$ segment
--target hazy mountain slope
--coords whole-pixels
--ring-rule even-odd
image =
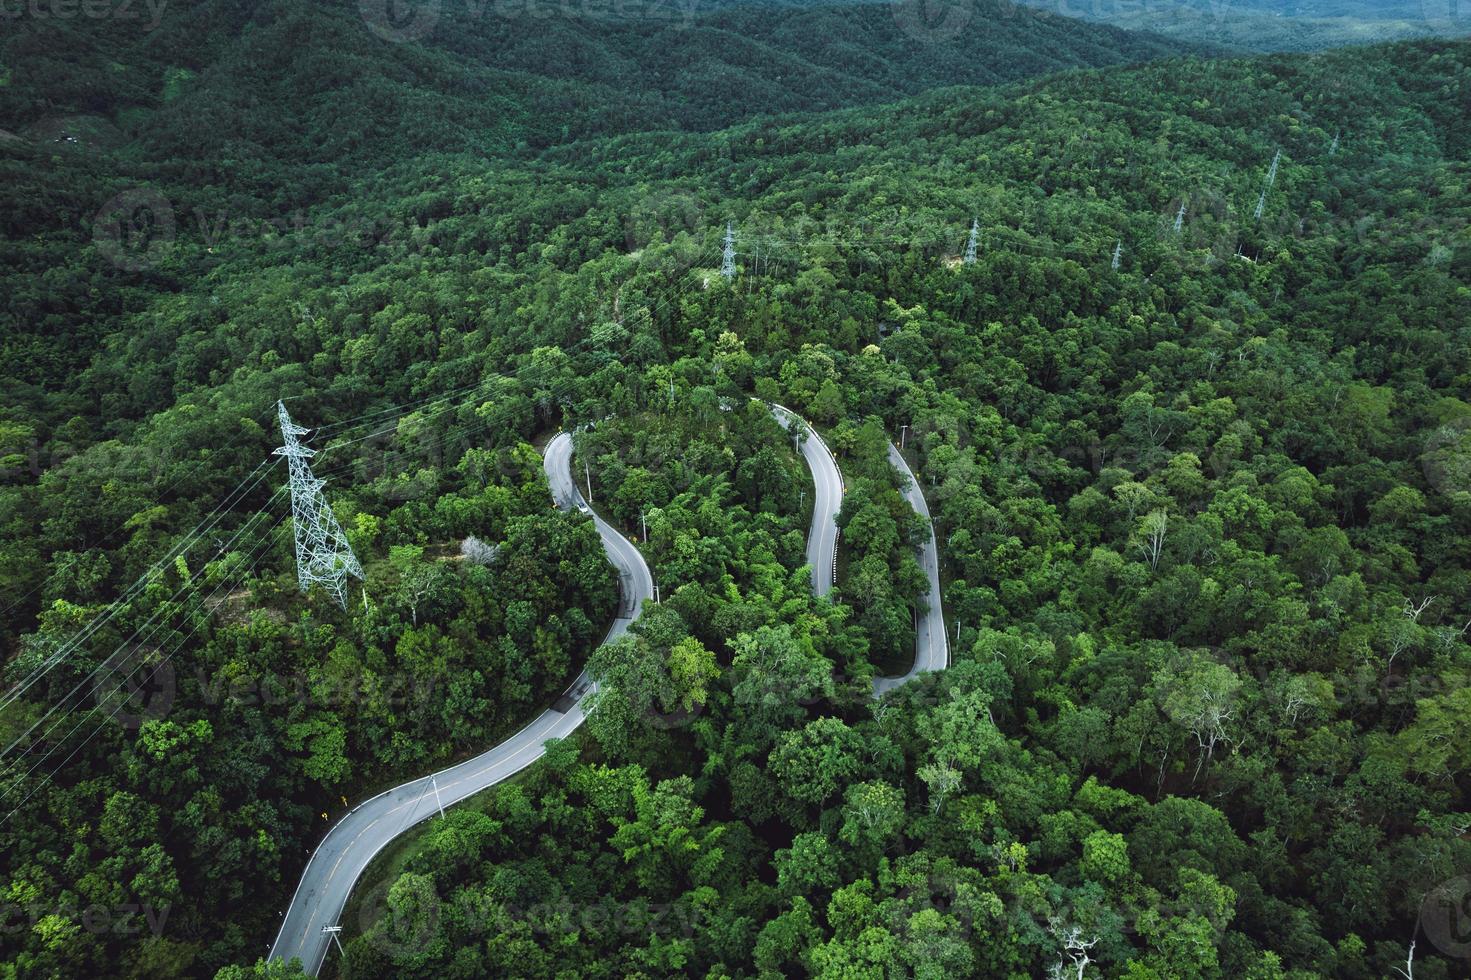
[[[427,150],[500,152],[517,146],[544,147],[574,137],[654,128],[715,129],[752,115],[833,108],[896,98],[938,85],[999,83],[1063,68],[1133,62],[1186,51],[1189,46],[984,1],[958,20],[929,24],[920,14],[885,4],[826,7],[736,7],[614,19],[587,8],[553,6],[535,11],[445,2],[433,6],[432,30],[401,44],[382,39],[386,29],[352,3],[246,5],[227,0],[166,5],[154,31],[149,24],[23,19],[0,49],[0,66],[9,82],[0,88],[0,127],[38,139],[87,135],[70,117],[99,117],[152,161],[186,158],[206,166],[227,161],[232,170],[273,155],[292,164],[380,162]]]
[[[1309,0],[1288,3],[1283,0],[1154,0],[1144,3],[1125,3],[1109,1],[1065,3],[1058,0],[1019,0],[1033,8],[1064,12],[1071,16],[1137,31],[1147,31],[1184,41],[1209,44],[1242,51],[1304,51],[1441,36],[1462,37],[1471,34],[1471,4],[1461,0]]]
[[[578,8],[508,8],[445,1],[424,37],[394,44],[356,2],[195,0],[136,11],[134,20],[20,18],[0,46],[0,226],[13,242],[0,266],[15,274],[0,321],[16,380],[38,380],[85,361],[122,311],[134,309],[140,292],[109,281],[116,269],[88,269],[94,288],[65,296],[37,286],[43,273],[93,237],[96,213],[118,193],[144,183],[166,196],[179,216],[193,224],[248,215],[279,222],[351,189],[366,174],[429,154],[526,155],[573,140],[647,130],[711,130],[757,115],[829,109],[896,99],[938,85],[1009,81],[1063,68],[1133,62],[1186,50],[1186,45],[1041,14],[986,0],[949,34],[932,32],[888,6],[683,8],[617,20]],[[75,341],[63,347],[33,340],[58,331]]]

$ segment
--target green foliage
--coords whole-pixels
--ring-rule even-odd
[[[368,577],[346,616],[319,597],[296,598],[287,541],[274,534],[269,566],[258,562],[224,601],[212,561],[194,575],[180,557],[166,585],[125,606],[104,638],[116,643],[159,620],[174,622],[167,692],[152,704],[167,717],[149,717],[146,704],[136,731],[116,723],[79,725],[64,741],[69,777],[42,784],[39,767],[27,787],[42,807],[17,811],[13,840],[34,843],[7,850],[6,879],[25,888],[31,908],[56,908],[35,930],[9,934],[6,941],[39,964],[67,962],[67,972],[101,974],[123,954],[135,973],[164,976],[208,974],[237,956],[248,930],[269,931],[321,823],[319,812],[341,813],[341,803],[387,781],[404,779],[506,736],[561,692],[613,613],[614,583],[592,522],[554,512],[534,452],[511,447],[484,454],[489,481],[452,486],[435,477],[432,510],[413,498],[396,503],[381,490],[392,478],[360,485],[351,506],[365,508],[344,524],[362,531],[355,540]],[[58,599],[38,631],[22,639],[22,650],[66,641],[99,609]],[[163,921],[160,931],[89,928],[98,911],[137,907]],[[501,545],[488,566],[447,558],[445,543],[472,531]],[[212,939],[180,942],[177,923],[207,913],[235,923]],[[92,665],[78,664],[49,674],[36,703],[62,698]],[[148,512],[128,521],[137,535],[154,529],[162,517]],[[700,657],[689,657],[690,683],[709,682]],[[47,823],[49,812],[73,813],[60,827]],[[85,595],[80,578],[58,587]]]
[[[1155,55],[1161,45],[1052,18],[976,18],[955,50],[905,41],[888,8],[712,12],[675,41],[657,24],[518,20],[471,30],[448,8],[439,45],[384,45],[365,35],[353,5],[209,5],[214,30],[133,43],[80,20],[6,36],[0,107],[25,133],[0,145],[7,253],[0,338],[12,375],[0,413],[0,569],[9,688],[138,582],[113,621],[3,718],[16,735],[155,618],[177,682],[165,715],[58,738],[59,777],[15,782],[31,799],[6,826],[0,889],[36,916],[0,942],[16,975],[293,976],[289,967],[244,967],[273,932],[326,810],[498,740],[559,694],[585,658],[601,681],[585,734],[467,811],[423,829],[425,844],[348,947],[343,976],[1037,976],[1089,954],[1087,976],[1385,976],[1402,963],[1426,892],[1471,868],[1466,831],[1471,506],[1464,486],[1470,263],[1466,46],[1435,42],[1300,58],[1156,63],[891,100],[936,81],[987,81]],[[275,475],[242,493],[208,543],[169,556],[273,447],[271,405],[285,393],[322,450],[320,472],[367,571],[348,613],[295,591],[286,529],[245,524],[280,482]],[[532,440],[588,422],[575,438],[598,506],[647,553],[662,595],[626,638],[588,654],[614,613],[617,585],[590,520],[553,511]],[[908,658],[924,528],[898,494],[885,446],[902,424],[937,527],[954,663],[872,704],[870,676]],[[788,439],[752,395],[789,404],[822,428],[844,466],[843,573],[832,599],[813,598],[801,563],[811,487]],[[156,183],[182,226],[155,262],[134,271],[109,262],[92,237],[98,207],[143,175]],[[173,911],[157,936],[88,931],[81,909],[141,900]],[[726,285],[712,269],[725,214],[741,223],[741,275]],[[50,144],[54,111],[89,113],[82,150]],[[1246,220],[1275,146],[1285,161],[1262,222]],[[1416,975],[1449,978],[1458,965],[1422,941]],[[977,263],[955,262],[971,215],[983,234]],[[859,109],[747,121],[750,111],[831,109],[839,98]],[[689,53],[673,85],[652,78],[674,47]],[[222,214],[254,229],[206,236]],[[1169,226],[1183,194],[1192,206],[1180,237]],[[975,54],[994,35],[1004,64]]]

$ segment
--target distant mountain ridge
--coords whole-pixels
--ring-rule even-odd
[[[146,159],[231,160],[231,173],[247,176],[266,158],[289,159],[296,166],[380,163],[422,150],[501,152],[534,149],[577,138],[655,129],[714,130],[753,116],[794,111],[816,111],[893,100],[941,85],[1002,83],[1069,68],[1131,63],[1198,50],[1196,46],[1030,11],[1000,0],[933,12],[909,3],[820,6],[696,6],[640,0],[640,4],[431,0],[406,18],[390,19],[383,1],[243,4],[234,0],[200,0],[166,7],[155,30],[144,20],[127,23],[22,19],[0,50],[0,127],[32,137],[60,119],[101,117]]]
[[[1093,22],[1246,52],[1303,51],[1435,37],[1463,37],[1471,35],[1471,0],[1203,0],[1018,0],[1035,9],[1060,12]]]
[[[46,244],[13,252],[1,281],[12,301],[0,314],[0,331],[25,377],[59,376],[91,356],[93,342],[116,329],[115,318],[140,298],[102,283],[60,302],[37,283],[92,239],[99,207],[140,185],[165,197],[176,215],[197,225],[220,216],[290,215],[355,196],[364,182],[389,169],[454,155],[523,159],[578,141],[652,131],[713,131],[751,118],[891,102],[940,85],[1011,82],[1063,69],[1140,62],[1193,50],[1190,45],[1026,10],[1003,0],[982,0],[962,17],[886,4],[823,6],[686,5],[680,0],[423,0],[395,19],[386,0],[330,0],[307,4],[285,0],[174,0],[129,19],[33,18],[8,19],[0,44],[0,135],[0,177],[0,236]],[[60,329],[78,341],[61,348],[44,339]],[[105,280],[119,271],[102,266],[86,273]]]

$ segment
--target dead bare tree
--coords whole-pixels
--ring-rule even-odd
[[[460,550],[462,556],[469,562],[483,566],[487,566],[495,562],[499,556],[501,550],[499,545],[489,545],[472,535],[463,540]]]
[[[1144,537],[1138,544],[1139,549],[1150,565],[1151,571],[1156,571],[1162,552],[1168,526],[1168,513],[1161,508],[1153,511],[1143,519],[1140,530]]]
[[[1057,917],[1049,920],[1049,932],[1060,945],[1060,959],[1049,969],[1049,977],[1055,980],[1083,980],[1086,969],[1091,961],[1089,952],[1099,940],[1097,936],[1084,939],[1082,930],[1079,926],[1064,924]]]
[[[1396,968],[1396,972],[1400,974],[1405,980],[1414,980],[1413,971],[1413,959],[1416,946],[1418,940],[1412,940],[1408,949],[1406,964],[1403,968]]]
[[[1420,617],[1430,605],[1438,599],[1438,595],[1433,595],[1426,598],[1417,606],[1409,598],[1405,599],[1403,609],[1404,614],[1410,621],[1418,623]]]

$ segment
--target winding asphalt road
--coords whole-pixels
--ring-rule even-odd
[[[818,596],[828,596],[834,584],[838,532],[837,517],[841,507],[844,488],[842,477],[831,452],[818,434],[803,420],[789,409],[773,404],[772,411],[778,422],[791,433],[804,432],[807,437],[801,444],[801,452],[814,481],[814,500],[806,551],[806,561],[811,566],[814,592]]]
[[[814,481],[815,495],[805,558],[812,569],[814,592],[821,597],[827,595],[833,587],[836,570],[837,516],[841,507],[844,484],[832,453],[814,429],[789,409],[773,404],[771,408],[779,423],[790,432],[804,431],[808,437],[801,445],[802,454]],[[914,665],[903,676],[874,678],[874,696],[880,697],[923,673],[945,669],[949,663],[947,634],[943,616],[937,551],[932,519],[918,482],[898,448],[890,442],[889,461],[908,481],[903,495],[932,531],[918,557],[928,583],[924,612],[916,626],[916,647]]]
[[[911,506],[930,528],[930,534],[921,550],[920,564],[928,580],[926,607],[917,625],[915,662],[910,671],[903,676],[875,678],[875,696],[879,697],[909,681],[922,672],[944,670],[949,663],[947,634],[943,616],[938,565],[938,555],[932,520],[918,482],[898,448],[889,443],[889,462],[909,480],[904,494]]]
[[[334,826],[311,857],[271,951],[270,959],[299,958],[308,974],[318,974],[332,939],[321,929],[337,924],[352,888],[371,860],[403,831],[437,812],[437,804],[448,806],[496,784],[533,763],[545,753],[544,742],[569,736],[583,721],[582,701],[595,685],[585,670],[555,703],[519,732],[481,755],[438,772],[390,789],[358,805]],[[570,472],[572,439],[562,432],[548,445],[544,465],[556,504],[565,510],[578,509],[592,516],[605,548],[620,577],[620,609],[605,642],[621,636],[637,616],[643,601],[653,597],[653,582],[649,568],[636,547],[587,507]]]
[[[270,953],[270,959],[299,959],[308,974],[318,974],[332,939],[322,928],[337,925],[352,888],[373,858],[407,829],[445,807],[503,781],[544,756],[546,741],[570,736],[584,721],[582,701],[596,686],[585,670],[552,706],[509,739],[467,761],[390,789],[358,805],[332,828],[311,857]],[[643,602],[653,597],[653,576],[636,546],[587,507],[571,471],[572,438],[563,431],[548,444],[543,464],[556,505],[565,510],[578,509],[591,516],[620,578],[620,607],[605,642],[619,638],[637,617]],[[787,431],[807,433],[800,449],[813,478],[815,491],[806,554],[816,595],[829,595],[834,583],[838,530],[836,521],[843,495],[843,479],[830,450],[815,431],[786,407],[772,405],[773,414]],[[940,603],[937,556],[932,535],[921,557],[930,585],[927,610],[917,633],[915,667],[903,677],[875,680],[876,697],[910,679],[921,671],[942,669],[949,661]],[[903,459],[891,445],[890,460],[911,478],[907,496],[917,513],[929,521],[925,500]]]

